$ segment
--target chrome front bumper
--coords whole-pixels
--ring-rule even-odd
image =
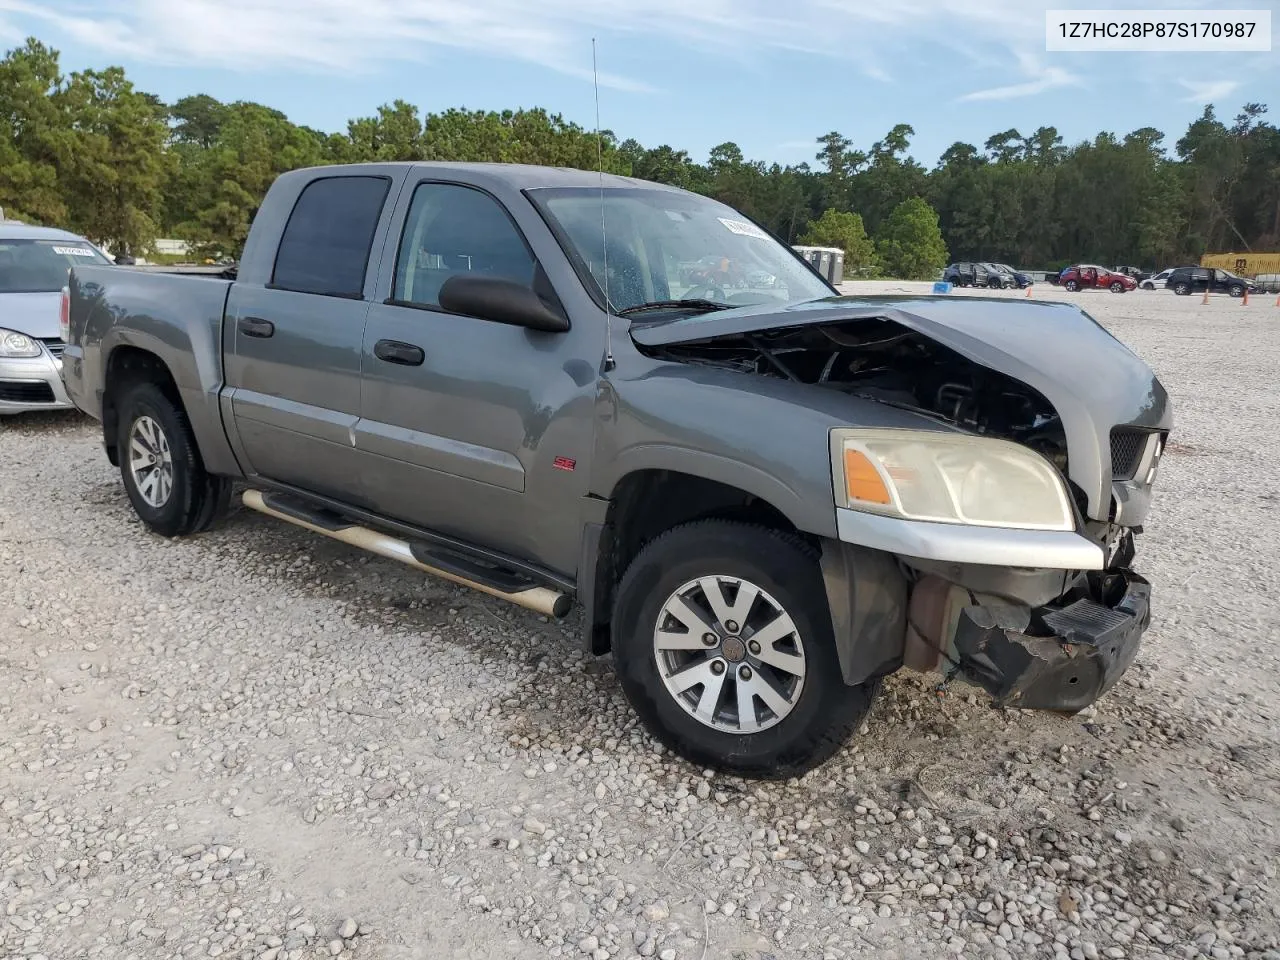
[[[33,358],[0,358],[0,416],[36,411],[48,411],[72,408],[74,405],[68,396],[61,378],[61,361],[54,356],[43,346],[41,355]]]
[[[845,542],[904,557],[953,563],[1032,569],[1080,570],[1103,570],[1107,564],[1103,547],[1076,532],[1025,530],[906,520],[837,507],[837,528],[839,539]]]

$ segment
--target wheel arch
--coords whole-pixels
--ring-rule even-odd
[[[207,393],[198,386],[191,386],[192,371],[184,371],[183,364],[191,364],[188,356],[169,357],[165,343],[154,342],[131,331],[129,335],[104,346],[101,415],[104,446],[111,464],[118,466],[116,443],[120,400],[132,384],[147,382],[156,384],[173,403],[183,411],[191,427],[197,451],[206,469],[214,475],[237,476],[240,472],[226,437],[216,405],[217,389],[213,391],[214,407],[205,402]]]
[[[578,593],[583,609],[583,645],[589,651],[601,656],[612,648],[610,621],[617,586],[628,565],[646,544],[668,530],[693,521],[711,519],[737,520],[794,534],[818,544],[821,538],[803,532],[788,511],[775,502],[775,497],[759,492],[769,484],[733,484],[701,473],[662,467],[643,467],[620,475],[609,492],[603,522],[588,524],[584,535]]]
[[[154,383],[166,397],[185,411],[185,407],[175,379],[167,364],[155,353],[150,350],[129,344],[118,344],[109,351],[104,368],[102,411],[103,444],[112,466],[119,466],[119,454],[117,443],[119,425],[120,403],[131,387],[140,383]]]

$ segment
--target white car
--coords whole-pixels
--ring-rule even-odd
[[[8,221],[0,223],[0,415],[73,407],[60,378],[63,343],[60,337],[61,292],[67,283],[69,269],[76,264],[112,264],[112,260],[87,240],[69,232]]]
[[[1168,278],[1172,273],[1175,268],[1168,268],[1138,283],[1140,288],[1146,290],[1150,290],[1163,289]]]

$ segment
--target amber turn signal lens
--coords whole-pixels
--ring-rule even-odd
[[[854,449],[846,448],[844,452],[844,477],[847,496],[851,500],[880,504],[891,504],[891,497],[889,492],[876,468],[864,454]]]

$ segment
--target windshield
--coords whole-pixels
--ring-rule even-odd
[[[603,266],[608,259],[607,298],[615,312],[668,301],[697,300],[727,307],[830,297],[833,291],[792,252],[730,207],[697,195],[647,188],[606,188],[603,193],[595,188],[548,188],[529,191],[532,197],[562,230],[577,266],[602,288],[607,285]]]
[[[58,292],[66,285],[70,268],[78,264],[110,264],[108,260],[83,240],[0,239],[0,294],[13,293]]]

